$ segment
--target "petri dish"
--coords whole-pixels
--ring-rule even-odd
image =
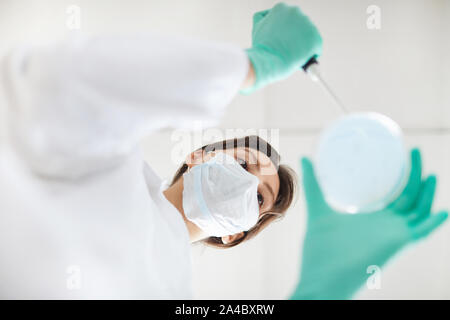
[[[324,130],[320,138],[315,157],[316,172],[318,181],[326,200],[330,206],[339,211],[350,213],[360,213],[371,212],[385,208],[389,204],[398,197],[406,185],[409,176],[410,162],[401,129],[398,124],[388,117],[379,113],[370,112],[366,113],[355,113],[341,117]]]

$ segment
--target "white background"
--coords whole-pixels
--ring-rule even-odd
[[[439,181],[436,207],[450,207],[450,1],[442,0],[377,0],[307,0],[287,2],[299,5],[317,25],[324,39],[324,53],[320,61],[323,74],[352,111],[371,110],[385,113],[399,123],[404,130],[408,146],[418,146],[423,150],[425,171],[437,173]],[[171,34],[184,34],[201,38],[235,43],[244,48],[249,46],[253,12],[272,7],[277,1],[261,0],[246,1],[238,0],[148,0],[89,0],[81,1],[53,0],[0,0],[0,53],[21,41],[51,41],[69,36],[73,32],[66,27],[68,16],[66,9],[70,4],[81,7],[81,31],[88,34],[140,32],[153,31]],[[229,250],[217,250],[197,245],[193,247],[194,260],[195,298],[271,299],[286,298],[292,290],[298,275],[300,251],[305,219],[303,198],[301,193],[297,202],[284,219],[274,224],[255,239],[239,247]],[[340,114],[317,85],[299,72],[290,78],[250,96],[237,96],[230,106],[220,128],[274,128],[280,130],[279,147],[283,162],[298,170],[298,161],[301,156],[313,154],[317,135],[326,124]],[[363,290],[357,297],[373,299],[419,299],[450,298],[450,222],[426,240],[404,251],[382,271],[382,290]],[[167,130],[148,138],[144,143],[146,158],[162,177],[170,178],[178,164],[171,155],[176,143],[171,137],[172,131]],[[377,5],[381,10],[381,30],[369,30],[366,25],[367,16],[366,10],[369,5]]]

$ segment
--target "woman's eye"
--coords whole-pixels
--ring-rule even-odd
[[[264,202],[264,200],[263,196],[259,193],[257,195],[259,205],[262,206]]]
[[[246,161],[238,158],[238,160],[237,158],[238,162],[242,167],[243,168],[246,170],[248,169],[248,166]]]

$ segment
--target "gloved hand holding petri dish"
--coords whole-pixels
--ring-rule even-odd
[[[373,212],[384,208],[399,196],[406,185],[408,179],[410,167],[410,161],[405,145],[402,132],[398,124],[385,115],[372,113],[355,113],[341,117],[322,133],[316,153],[316,159],[317,177],[327,201],[333,208],[342,212],[355,213]]]

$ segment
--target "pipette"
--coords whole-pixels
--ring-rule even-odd
[[[337,96],[331,89],[321,75],[318,64],[318,61],[313,57],[302,67],[303,69],[309,76],[314,82],[318,82],[321,86],[327,93],[329,96],[339,108],[340,112],[348,113],[348,109],[345,106]]]

